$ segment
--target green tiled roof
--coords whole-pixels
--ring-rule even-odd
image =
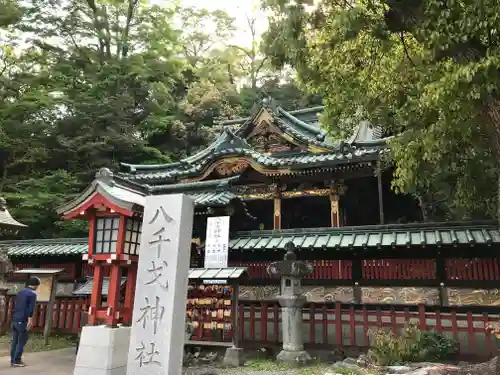
[[[230,201],[234,199],[238,199],[238,196],[230,192],[201,192],[199,193],[187,193],[190,197],[194,199],[194,202],[197,207],[205,207],[212,206],[210,207],[219,206],[224,206],[230,203]]]
[[[89,278],[89,279],[86,283],[81,286],[76,290],[71,293],[74,295],[90,295],[92,294],[93,284],[93,278]],[[108,295],[109,287],[109,277],[103,277],[102,289],[102,293],[103,297]],[[127,279],[126,277],[122,277],[120,285],[122,287],[124,286]]]
[[[389,151],[388,138],[383,138],[379,129],[371,126],[368,122],[360,122],[358,128],[348,140],[335,140],[328,137],[326,132],[320,126],[319,117],[324,107],[316,107],[288,112],[279,107],[271,100],[264,100],[261,105],[256,107],[252,116],[248,118],[223,122],[223,131],[215,141],[204,149],[178,162],[153,165],[137,165],[122,163],[123,170],[115,175],[108,168],[101,168],[92,184],[77,198],[58,208],[58,213],[72,218],[77,212],[80,206],[91,199],[97,192],[117,206],[131,212],[141,212],[147,195],[181,193],[191,195],[198,207],[224,206],[233,200],[241,200],[240,196],[231,191],[231,183],[241,176],[198,182],[178,183],[182,180],[201,177],[204,172],[209,173],[217,161],[229,157],[243,157],[256,169],[265,169],[265,175],[272,176],[308,173],[312,170],[320,170],[326,172],[348,169],[352,165],[371,168],[374,161],[378,160],[381,154]],[[247,141],[252,135],[260,118],[264,114],[285,141],[300,146],[292,151],[278,151],[271,154],[250,145]],[[237,129],[230,129],[234,124]]]
[[[488,221],[482,223],[434,223],[376,226],[344,228],[326,228],[294,230],[241,232],[231,239],[229,245],[231,250],[242,251],[269,250],[284,250],[286,243],[292,241],[298,249],[348,249],[406,247],[446,246],[465,245],[470,246],[500,244],[500,229]]]
[[[88,238],[80,238],[78,239],[63,239],[14,241],[4,241],[0,242],[0,251],[6,251],[9,256],[68,256],[81,255],[88,252]]]
[[[318,116],[324,107],[317,107],[301,110],[288,112],[274,105],[268,103],[258,108],[265,108],[273,119],[274,125],[280,128],[282,132],[304,144],[319,147],[325,151],[321,153],[314,153],[306,150],[299,152],[282,152],[269,155],[259,152],[247,143],[246,138],[250,133],[253,125],[254,117],[228,121],[221,134],[211,145],[197,153],[178,162],[158,165],[140,165],[122,164],[126,171],[119,174],[120,178],[142,185],[148,184],[153,186],[161,184],[174,183],[176,179],[197,176],[211,163],[219,158],[232,156],[237,157],[244,156],[271,170],[275,168],[277,172],[284,167],[296,170],[321,167],[325,168],[350,163],[374,161],[379,158],[380,153],[387,151],[387,143],[378,129],[371,127],[369,123],[365,122],[360,123],[357,130],[348,140],[344,141],[329,139],[320,126]],[[233,131],[230,126],[239,125],[237,129]]]
[[[196,163],[188,164],[172,169],[168,168],[149,171],[144,171],[134,174],[121,174],[120,177],[140,183],[147,183],[153,185],[159,182],[167,181],[177,177],[184,178],[197,175],[209,164],[214,161],[223,156],[245,156],[253,160],[259,164],[268,168],[279,170],[285,167],[300,168],[308,167],[309,168],[319,167],[326,168],[343,164],[356,162],[373,161],[378,159],[381,152],[385,152],[385,148],[375,147],[368,147],[354,148],[346,146],[345,148],[336,152],[326,153],[311,153],[307,152],[283,154],[279,155],[265,155],[254,150],[249,147],[241,147],[224,149],[223,151],[214,151]]]
[[[226,178],[211,180],[191,182],[160,185],[142,185],[149,192],[153,194],[165,194],[182,192],[191,195],[207,192],[222,192],[227,190],[227,188],[231,186],[233,182],[237,181],[241,176],[234,176]]]
[[[226,268],[196,268],[190,269],[188,274],[188,278],[192,280],[213,279],[225,280],[232,279],[239,279],[247,273],[247,268],[243,268],[239,267],[236,268],[230,267]]]

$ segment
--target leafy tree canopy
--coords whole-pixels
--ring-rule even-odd
[[[223,12],[180,7],[172,2],[165,6],[155,6],[136,0],[0,0],[0,166],[0,194],[6,197],[12,214],[20,221],[30,226],[22,235],[33,238],[87,235],[85,223],[61,221],[55,213],[55,208],[79,194],[91,182],[97,169],[104,166],[117,169],[118,162],[147,163],[169,162],[192,153],[207,145],[220,130],[218,124],[221,120],[247,115],[253,103],[249,102],[273,89],[286,104],[300,104],[301,91],[290,81],[285,84],[273,80],[276,74],[260,61],[269,60],[260,53],[260,40],[256,39],[250,48],[226,45],[236,29],[233,19]]]
[[[397,191],[418,195],[432,218],[468,218],[491,216],[499,217],[500,125],[498,88],[500,63],[499,30],[500,4],[493,0],[472,1],[466,0],[354,0],[320,0],[315,2],[303,0],[263,0],[263,4],[272,15],[266,39],[266,52],[276,66],[290,65],[296,68],[302,85],[311,92],[324,98],[326,112],[322,120],[332,133],[342,138],[351,132],[358,118],[367,118],[374,124],[383,128],[386,134],[394,135],[392,156],[395,169],[393,184]]]

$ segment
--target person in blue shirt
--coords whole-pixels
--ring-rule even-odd
[[[35,290],[40,286],[40,279],[36,277],[30,277],[25,288],[17,294],[15,301],[14,309],[12,315],[12,336],[11,359],[11,367],[24,367],[26,366],[22,360],[22,355],[26,344],[28,340],[28,332],[32,325],[32,319],[35,308],[37,296]]]

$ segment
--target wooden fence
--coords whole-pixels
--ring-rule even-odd
[[[317,260],[308,260],[314,267],[313,273],[305,277],[305,280],[311,279],[341,285],[343,281],[351,285],[354,281],[363,282],[367,285],[373,284],[379,281],[402,281],[403,285],[408,285],[407,281],[413,281],[418,284],[438,285],[442,282],[448,285],[464,286],[468,287],[472,284],[479,287],[490,286],[488,283],[500,281],[500,257],[482,258],[452,258],[440,257],[432,259],[395,259],[391,258],[383,259],[363,259]],[[271,261],[237,261],[230,264],[234,266],[247,267],[249,276],[254,279],[263,279],[268,280],[272,278],[265,270]]]
[[[82,315],[88,311],[88,298],[58,298],[55,303],[53,314],[53,331],[60,333],[71,333],[75,334],[80,331],[82,324]],[[47,303],[37,303],[33,318],[33,330],[37,332],[39,331],[43,331],[48,307]],[[11,297],[7,297],[6,305],[7,307],[7,313],[2,317],[4,321],[0,322],[2,327],[8,327],[11,323],[11,317],[14,304],[14,299]]]
[[[423,329],[435,330],[454,338],[459,342],[459,358],[481,357],[486,358],[494,356],[497,352],[495,338],[484,330],[487,323],[500,321],[500,307],[469,306],[459,307],[439,307],[420,305],[358,305],[333,302],[331,303],[308,303],[303,310],[303,327],[304,341],[308,347],[332,350],[336,348],[366,350],[369,345],[369,330],[380,328],[389,330],[398,335],[409,322],[416,323]],[[244,345],[265,347],[279,345],[282,335],[280,324],[281,320],[280,308],[276,302],[252,301],[240,301],[239,315],[240,325],[239,335]],[[55,332],[77,333],[81,330],[82,314],[88,310],[88,300],[79,298],[63,298],[57,300],[54,309],[53,328]],[[39,303],[36,308],[34,318],[34,331],[43,330],[47,308],[47,304]],[[8,298],[8,312],[1,323],[9,325],[13,306],[12,298]],[[196,331],[193,340],[199,335]]]
[[[455,339],[459,344],[459,357],[464,359],[473,358],[489,358],[498,354],[496,339],[484,329],[488,323],[500,321],[500,307],[469,306],[457,307],[439,307],[420,305],[367,305],[343,304],[339,302],[331,303],[308,303],[303,310],[303,329],[304,341],[309,347],[322,349],[331,348],[354,348],[364,351],[369,347],[369,330],[382,328],[399,335],[408,323],[416,323],[421,329],[437,331]],[[274,302],[250,301],[241,301],[239,310],[240,320],[245,322],[240,327],[240,338],[248,344],[257,342],[262,346],[279,344],[282,334],[280,325],[281,317],[279,305]]]

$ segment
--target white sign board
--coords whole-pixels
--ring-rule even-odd
[[[194,203],[187,195],[178,194],[176,195],[150,196],[146,197],[142,230],[135,298],[133,312],[130,346],[127,365],[127,375],[181,375],[185,332],[186,302],[190,256]]]
[[[207,218],[207,228],[205,246],[204,268],[227,268],[228,264],[229,242],[229,234],[230,216],[222,216],[220,217],[211,217]]]

